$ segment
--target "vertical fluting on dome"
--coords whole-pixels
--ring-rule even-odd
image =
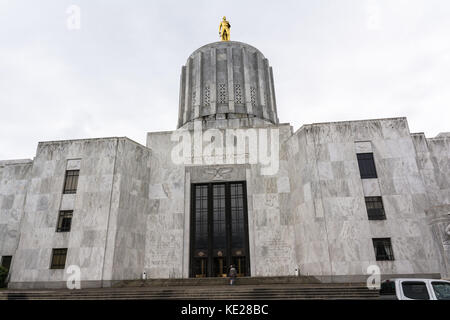
[[[258,49],[243,43],[228,41],[214,43],[204,46],[197,50],[188,58],[186,65],[182,67],[180,81],[180,91],[178,127],[181,127],[190,121],[197,119],[204,119],[208,120],[234,118],[256,117],[274,123],[278,123],[275,94],[272,69],[268,61]]]

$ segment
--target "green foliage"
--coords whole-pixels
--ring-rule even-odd
[[[5,267],[0,266],[0,288],[2,288],[6,286],[5,281],[8,274],[8,269],[4,268]]]

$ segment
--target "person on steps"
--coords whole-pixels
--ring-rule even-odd
[[[232,266],[231,264],[229,272],[230,281],[230,285],[234,285],[237,274],[237,272],[233,264]]]

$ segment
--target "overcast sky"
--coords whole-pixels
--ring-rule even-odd
[[[303,124],[322,122],[407,116],[411,132],[425,132],[428,138],[450,129],[450,0],[391,0],[227,1],[71,0],[0,0],[0,159],[33,158],[39,141],[119,136],[126,136],[145,145],[146,132],[175,130],[177,121],[180,70],[188,56],[200,46],[218,40],[218,26],[222,16],[226,15],[231,24],[231,40],[246,42],[260,49],[273,67],[280,123],[290,122],[296,131]],[[69,10],[72,4],[80,9],[80,29],[72,29],[74,12]]]

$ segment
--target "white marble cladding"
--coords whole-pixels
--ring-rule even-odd
[[[374,179],[362,179],[363,192],[364,196],[369,197],[380,196],[382,195],[381,192],[378,179],[376,178],[372,178]]]
[[[352,275],[365,274],[369,265],[378,263],[383,274],[406,274],[439,272],[438,261],[431,234],[426,222],[424,210],[427,204],[426,193],[417,164],[414,146],[405,118],[315,124],[302,126],[288,141],[289,159],[289,174],[291,185],[290,211],[293,215],[296,257],[301,273],[313,275]],[[369,221],[363,196],[382,195],[387,219],[380,221]],[[373,152],[378,178],[365,181],[360,176],[356,153]],[[376,261],[371,238],[391,238],[395,261]]]
[[[420,172],[426,194],[426,198],[422,200],[422,205],[426,210],[431,228],[436,247],[439,253],[440,269],[441,274],[449,279],[450,275],[450,133],[441,133],[434,138],[427,139],[422,132],[417,134],[412,134],[412,138],[416,151],[418,168]]]
[[[424,134],[413,134],[412,137],[417,155],[417,162],[426,193],[428,202],[430,207],[440,205],[450,204],[450,135],[442,133],[436,137],[427,139]]]
[[[153,278],[182,277],[188,277],[189,241],[189,234],[190,230],[189,221],[190,212],[189,199],[191,183],[227,181],[247,181],[251,275],[258,276],[295,275],[295,266],[293,227],[290,219],[288,203],[290,188],[290,180],[288,175],[286,150],[281,146],[280,152],[280,167],[277,174],[272,176],[262,176],[259,165],[251,165],[245,156],[246,163],[242,164],[205,166],[207,165],[178,166],[173,164],[170,152],[177,143],[171,141],[172,132],[148,133],[147,145],[152,151],[152,171],[150,193],[151,210],[149,214],[147,225],[147,239],[146,270],[148,275]],[[292,128],[288,125],[279,125],[280,133],[279,137],[281,145],[292,133]],[[236,154],[236,159],[241,155]]]
[[[184,242],[185,212],[185,167],[173,164],[171,157],[171,151],[174,144],[171,140],[171,132],[162,132],[160,133],[149,133],[147,139],[147,147],[152,149],[150,183],[148,194],[149,206],[145,220],[141,221],[146,227],[144,268],[149,278],[183,278],[183,268],[185,260],[183,254],[184,250],[190,247]]]
[[[30,183],[24,206],[24,216],[21,222],[21,232],[20,241],[13,261],[11,279],[11,286],[21,287],[23,283],[39,283],[64,281],[68,275],[62,270],[50,270],[51,253],[53,248],[68,248],[66,266],[73,265],[81,266],[81,281],[95,281],[119,279],[139,276],[143,268],[145,240],[142,234],[146,232],[141,222],[147,210],[148,181],[150,168],[150,150],[126,138],[104,138],[40,143],[28,177]],[[80,168],[80,173],[76,195],[67,195],[61,196],[65,173],[68,168]],[[59,209],[72,208],[74,212],[70,232],[55,232]]]
[[[360,153],[371,153],[373,152],[372,145],[370,141],[356,141],[355,144],[355,151],[357,154]]]
[[[436,248],[439,253],[440,272],[443,278],[450,279],[450,205],[446,205],[434,206],[426,211],[429,223],[432,229],[432,234],[435,242]]]
[[[275,175],[263,176],[259,165],[250,164],[246,156],[247,148],[234,158],[246,160],[241,164],[211,165],[177,165],[172,162],[171,151],[176,143],[170,140],[173,132],[148,133],[146,148],[126,138],[91,139],[40,143],[34,161],[0,161],[0,255],[13,255],[11,286],[20,288],[24,282],[36,287],[67,279],[64,270],[49,270],[52,248],[68,248],[67,266],[73,264],[81,266],[82,280],[105,284],[109,280],[138,279],[145,270],[149,278],[180,278],[189,276],[190,189],[192,183],[226,181],[247,181],[250,263],[252,276],[275,276],[294,275],[298,266],[302,275],[331,276],[364,276],[370,264],[380,265],[382,274],[448,274],[448,206],[450,202],[450,136],[446,133],[429,140],[422,134],[410,134],[405,118],[399,118],[304,125],[294,134],[289,124],[275,126],[258,118],[229,118],[220,120],[203,120],[204,129],[214,128],[220,130],[231,128],[279,128],[279,170]],[[382,196],[387,220],[369,221],[364,200],[364,196]],[[372,238],[391,238],[395,261],[376,262]],[[361,179],[356,154],[373,152],[378,179]],[[65,170],[80,170],[77,193],[70,195],[62,195]],[[58,211],[74,209],[72,228],[68,233],[55,233]],[[192,121],[184,127],[192,131]]]
[[[68,159],[67,161],[67,165],[66,170],[80,170],[81,164],[81,159]]]
[[[108,267],[104,272],[104,279],[122,280],[125,279],[135,279],[140,277],[145,267],[146,239],[146,232],[147,230],[145,222],[149,214],[150,209],[149,188],[152,168],[151,163],[151,151],[147,148],[129,140],[121,140],[118,146],[117,155],[115,166],[114,185],[112,190],[111,211],[108,227],[108,234],[115,234],[115,241],[113,245],[107,249],[107,257],[111,252],[113,256],[112,275],[107,274]],[[110,260],[105,259],[106,267]]]
[[[73,210],[75,207],[76,198],[76,194],[62,194],[61,199],[60,210]]]
[[[26,160],[24,161],[0,161],[0,256],[14,256],[19,242],[20,228],[20,224],[23,214],[23,210],[29,184],[32,165],[32,160]]]

